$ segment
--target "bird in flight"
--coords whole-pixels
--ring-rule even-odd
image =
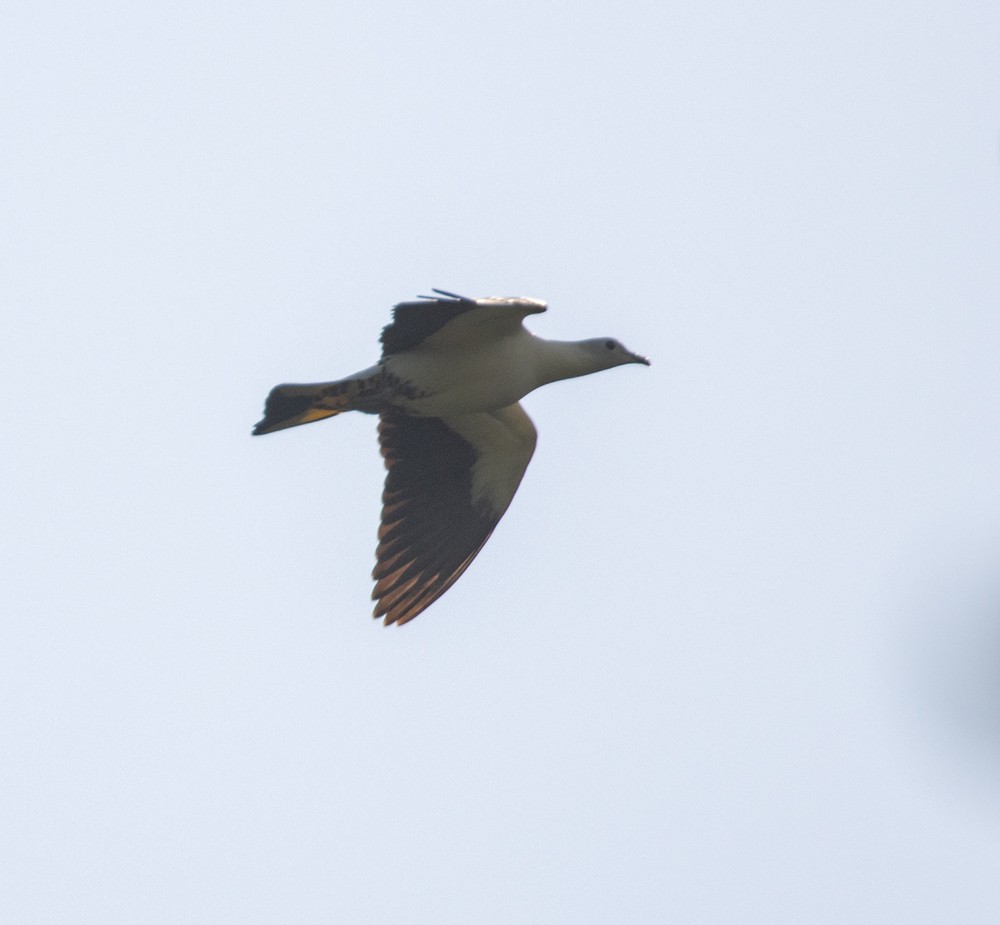
[[[523,327],[525,317],[547,311],[546,302],[518,297],[474,299],[435,289],[435,295],[395,305],[392,322],[381,331],[382,357],[376,365],[343,379],[324,383],[276,385],[267,397],[263,417],[254,427],[253,435],[262,435],[351,411],[379,414],[378,437],[386,469],[374,578],[375,618],[383,617],[385,624],[403,624],[419,615],[453,585],[480,551],[511,502],[534,451],[537,431],[518,401],[541,385],[628,364],[649,364],[649,360],[630,351],[612,337],[563,342],[538,338]]]

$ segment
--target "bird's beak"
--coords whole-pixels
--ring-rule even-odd
[[[631,354],[632,359],[631,362],[640,363],[647,366],[651,366],[651,361],[647,358],[643,356],[636,354]]]

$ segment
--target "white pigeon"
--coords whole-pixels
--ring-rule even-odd
[[[530,333],[521,324],[526,316],[546,311],[546,302],[520,297],[471,299],[435,289],[435,296],[395,305],[392,322],[381,331],[382,356],[378,364],[339,381],[276,386],[267,397],[263,417],[252,433],[265,434],[350,411],[379,414],[379,443],[387,471],[374,575],[374,617],[402,625],[420,614],[459,578],[484,545],[511,502],[536,446],[536,430],[518,400],[541,385],[632,363],[649,364],[649,360],[631,352],[611,337],[572,342],[545,340]]]

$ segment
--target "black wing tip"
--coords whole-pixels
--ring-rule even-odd
[[[393,308],[392,323],[383,328],[379,341],[383,346],[383,357],[412,348],[433,334],[457,315],[476,308],[480,304],[477,300],[434,288],[435,296],[420,295],[419,300],[399,303]]]
[[[477,299],[457,294],[449,291],[436,288],[432,288],[432,292],[436,295],[418,295],[418,298],[433,301],[438,301],[443,297],[450,300],[466,303],[475,304]]]

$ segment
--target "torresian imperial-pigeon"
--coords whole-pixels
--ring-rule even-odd
[[[277,385],[267,396],[263,418],[252,431],[257,436],[352,411],[379,415],[378,436],[387,472],[374,571],[374,617],[402,625],[420,614],[459,578],[485,544],[511,502],[534,451],[537,431],[518,401],[539,386],[627,364],[649,364],[649,360],[631,352],[612,337],[567,342],[542,339],[523,328],[525,317],[546,311],[546,302],[518,297],[472,299],[435,289],[435,296],[395,305],[392,322],[381,333],[382,357],[376,365],[340,380],[322,383]]]

